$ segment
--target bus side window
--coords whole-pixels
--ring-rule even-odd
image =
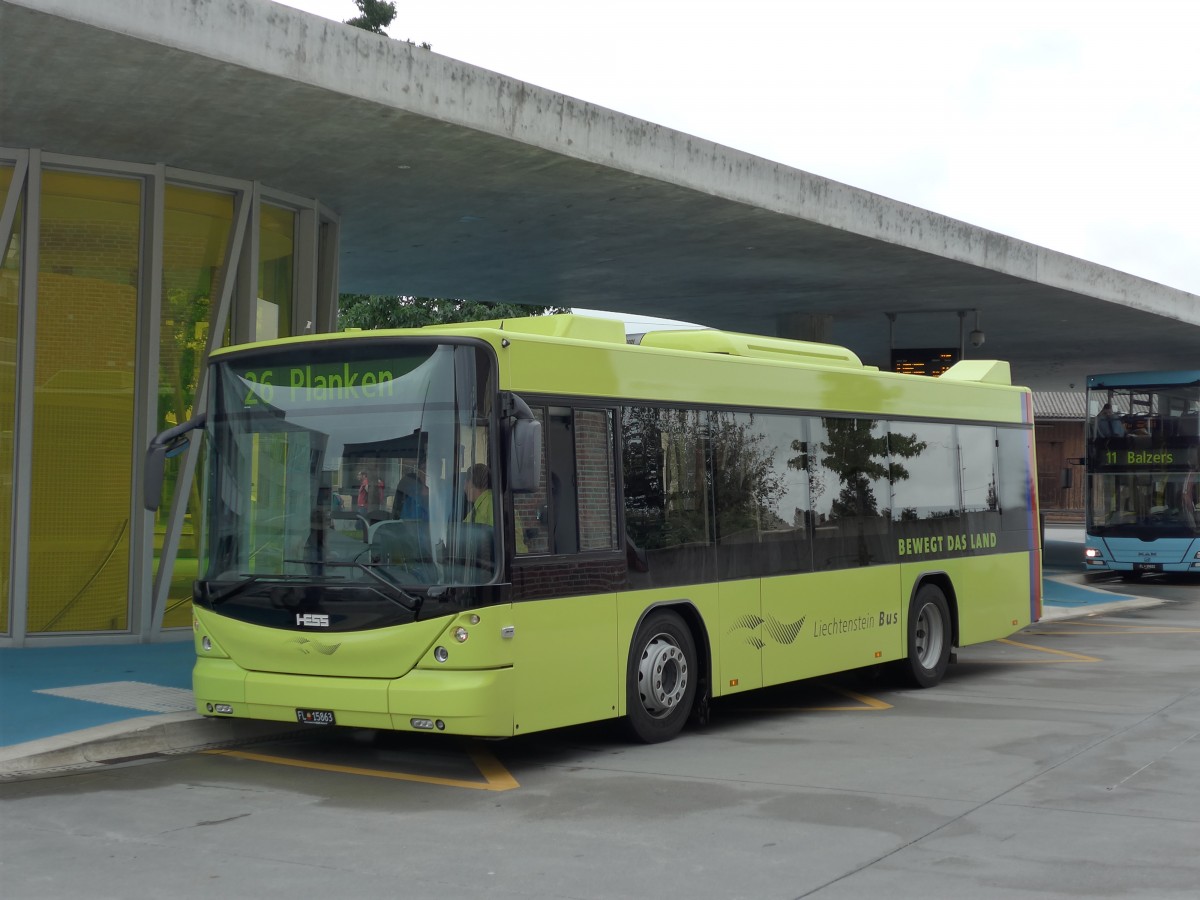
[[[573,409],[566,407],[537,407],[532,412],[542,422],[545,445],[543,457],[547,468],[538,491],[515,497],[517,523],[526,545],[523,555],[556,555],[616,549],[616,507],[612,412],[604,409]]]
[[[630,586],[639,588],[677,585],[716,580],[716,573],[709,468],[708,413],[693,409],[678,409],[631,405],[622,410],[625,524],[629,546]]]

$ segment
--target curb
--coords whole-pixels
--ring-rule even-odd
[[[281,737],[297,733],[303,727],[288,723],[208,718],[188,711],[141,717],[12,746],[0,749],[0,779],[11,780],[43,774],[56,770],[111,764],[153,755],[191,751]]]

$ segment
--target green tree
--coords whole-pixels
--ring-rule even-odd
[[[381,35],[386,35],[385,29],[391,24],[397,14],[395,3],[388,0],[355,0],[355,4],[362,14],[343,23]]]
[[[384,328],[407,328],[505,318],[518,318],[542,314],[570,312],[567,308],[499,303],[485,303],[466,300],[384,295],[341,294],[339,300],[338,330],[353,328],[368,330]]]
[[[869,419],[843,419],[825,418],[828,441],[820,444],[821,450],[829,455],[821,459],[823,467],[837,473],[844,486],[833,506],[832,514],[839,517],[875,516],[881,514],[872,487],[873,482],[885,479],[893,483],[909,478],[908,470],[897,460],[917,456],[928,446],[914,435],[883,431],[877,435],[873,433],[878,423]]]

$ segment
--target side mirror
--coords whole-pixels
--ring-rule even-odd
[[[1068,489],[1072,487],[1073,483],[1073,469],[1068,467],[1062,469],[1060,485],[1061,489]]]
[[[539,488],[542,465],[542,427],[540,422],[534,419],[518,419],[513,423],[509,459],[509,484],[512,491],[526,493],[535,491]]]
[[[504,414],[512,419],[509,427],[508,486],[514,492],[530,493],[539,489],[542,466],[542,426],[523,399],[510,392],[502,398]]]
[[[146,454],[143,487],[143,502],[145,510],[153,512],[157,511],[164,481],[166,459],[179,455],[190,445],[189,432],[204,426],[206,419],[205,414],[201,413],[186,422],[166,430],[155,436],[152,440]]]

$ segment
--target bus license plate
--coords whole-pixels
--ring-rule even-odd
[[[1161,572],[1162,568],[1161,564],[1145,563],[1138,563],[1133,566],[1135,571],[1142,572]]]
[[[297,721],[303,724],[322,725],[336,725],[334,712],[326,710],[296,709]]]

